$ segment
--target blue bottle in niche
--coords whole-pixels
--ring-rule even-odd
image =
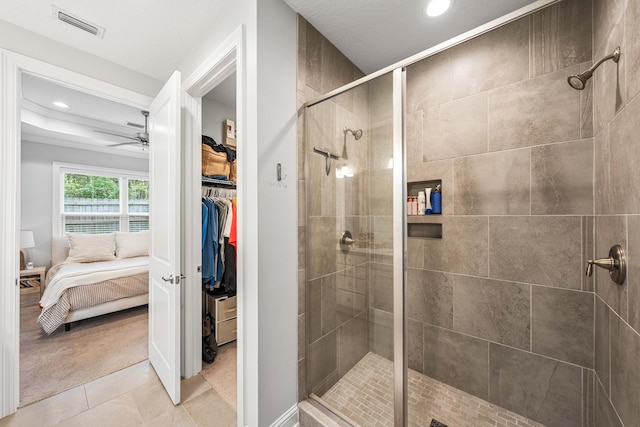
[[[441,214],[442,210],[441,203],[441,186],[439,183],[435,188],[432,194],[432,213],[435,214]]]

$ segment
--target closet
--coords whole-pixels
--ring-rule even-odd
[[[236,187],[237,183],[237,165],[234,126],[236,115],[235,88],[235,73],[202,98],[202,241],[202,293],[203,376],[220,392],[235,393],[236,384],[222,384],[220,388],[216,387],[215,381],[229,381],[226,375],[210,375],[217,368],[225,371],[236,370],[237,309],[236,248],[240,243],[235,240],[237,201]]]

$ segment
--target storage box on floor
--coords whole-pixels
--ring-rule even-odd
[[[206,294],[207,306],[209,311],[213,317],[213,322],[212,326],[214,330],[216,342],[220,345],[233,341],[237,339],[237,301],[236,296],[228,297],[225,295],[213,295],[207,292]]]

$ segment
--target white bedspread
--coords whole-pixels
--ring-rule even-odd
[[[43,312],[50,307],[56,304],[59,299],[66,289],[73,287],[92,284],[98,282],[111,279],[139,274],[148,272],[149,266],[149,257],[136,257],[134,258],[120,259],[112,261],[108,261],[89,263],[76,263],[64,264],[48,284],[40,301]]]

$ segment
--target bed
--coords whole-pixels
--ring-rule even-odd
[[[38,320],[45,333],[51,334],[63,324],[68,332],[72,322],[122,310],[148,304],[148,232],[128,233],[116,233],[106,235],[70,235],[52,238],[52,267],[47,274],[42,297],[40,301],[41,313]]]

